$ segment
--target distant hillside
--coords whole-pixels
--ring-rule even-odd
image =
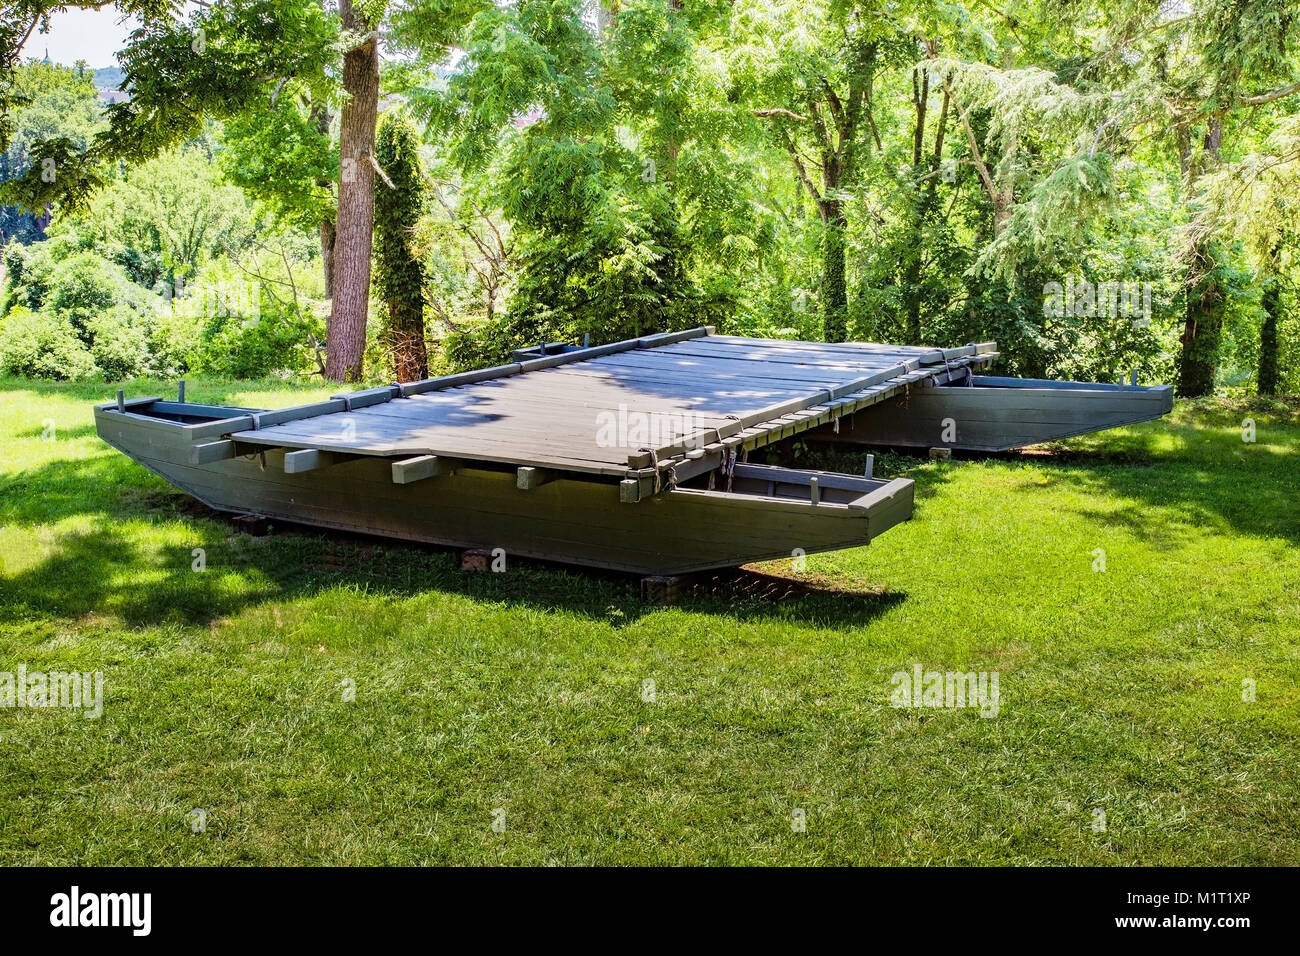
[[[123,69],[117,66],[98,68],[94,72],[94,82],[96,87],[116,90],[122,82],[125,75]]]
[[[96,69],[94,73],[94,81],[100,103],[106,105],[124,101],[129,99],[129,95],[118,90],[125,77],[124,71],[118,66]]]

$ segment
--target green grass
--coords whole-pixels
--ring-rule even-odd
[[[241,535],[96,439],[89,407],[113,389],[0,381],[0,669],[103,671],[104,717],[93,721],[68,710],[0,710],[0,864],[463,863],[1300,864],[1300,468],[1300,416],[1293,405],[1181,404],[1170,420],[1071,441],[1046,453],[935,464],[889,455],[877,465],[918,481],[917,517],[863,549],[811,557],[802,577],[780,562],[762,570],[798,582],[794,597],[775,601],[728,583],[670,609],[642,606],[629,579],[519,563],[504,574],[462,575],[450,552],[282,530],[264,539]],[[931,670],[998,670],[1000,714],[890,708],[890,675],[918,663]],[[281,406],[322,396],[329,390],[190,381],[191,399]],[[1248,414],[1257,422],[1258,442],[1242,443],[1239,423]],[[207,832],[191,833],[191,809],[207,811]],[[138,382],[128,394],[169,393],[170,386]],[[191,571],[192,548],[206,549],[207,571]],[[1258,700],[1242,702],[1243,679],[1256,681]],[[1092,571],[1095,548],[1105,549],[1106,572]],[[791,828],[794,809],[806,812],[806,833]],[[1094,808],[1106,810],[1106,831],[1093,831]],[[641,699],[644,680],[655,681],[654,703]],[[504,810],[504,833],[492,829],[495,808]]]

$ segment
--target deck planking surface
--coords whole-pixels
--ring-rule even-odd
[[[861,390],[865,394],[888,393],[944,367],[943,353],[933,348],[850,343],[830,344],[706,335],[673,343],[585,357],[572,362],[378,402],[371,405],[233,433],[235,439],[257,445],[316,449],[364,455],[431,455],[553,468],[602,475],[617,475],[627,471],[629,454],[643,447],[660,447],[774,410],[770,431],[790,427],[791,409],[816,408],[827,401],[827,393],[874,374],[897,368],[898,374]],[[600,427],[623,420],[634,429],[639,422],[651,427],[644,443],[636,440],[646,432],[617,436],[630,442],[601,441]],[[952,367],[980,364],[986,357],[970,354],[951,360]],[[927,367],[910,371],[898,366],[909,362]]]

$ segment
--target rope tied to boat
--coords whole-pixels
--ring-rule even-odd
[[[723,472],[726,478],[726,492],[731,493],[733,486],[734,472],[737,460],[737,451],[732,447],[724,458]]]
[[[637,450],[649,453],[651,461],[651,466],[654,470],[654,493],[658,494],[662,487],[657,452],[654,448],[648,447],[642,447]]]

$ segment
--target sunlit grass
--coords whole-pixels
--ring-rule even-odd
[[[294,531],[255,539],[235,531],[96,439],[89,403],[112,399],[109,385],[52,386],[0,381],[0,670],[102,670],[105,716],[95,721],[65,710],[0,710],[0,861],[11,863],[1300,863],[1300,558],[1299,415],[1291,405],[1181,404],[1171,418],[1014,456],[939,463],[881,454],[876,470],[918,480],[917,517],[864,549],[811,557],[805,576],[778,562],[762,569],[812,587],[806,596],[771,603],[734,590],[667,609],[640,605],[632,580],[522,563],[503,574],[462,575],[452,553]],[[890,708],[890,675],[918,663],[933,670],[998,670],[1000,715]],[[189,381],[189,399],[273,407],[320,399],[334,389]],[[171,394],[175,384],[135,382],[127,394]],[[207,832],[191,832],[193,809],[206,810]],[[207,571],[191,571],[193,548],[205,549]],[[1256,442],[1241,441],[1244,418],[1255,420]],[[806,833],[791,828],[795,809],[805,811]],[[1256,701],[1241,700],[1244,680],[1254,681]],[[1106,830],[1094,831],[1094,809],[1106,811]]]

